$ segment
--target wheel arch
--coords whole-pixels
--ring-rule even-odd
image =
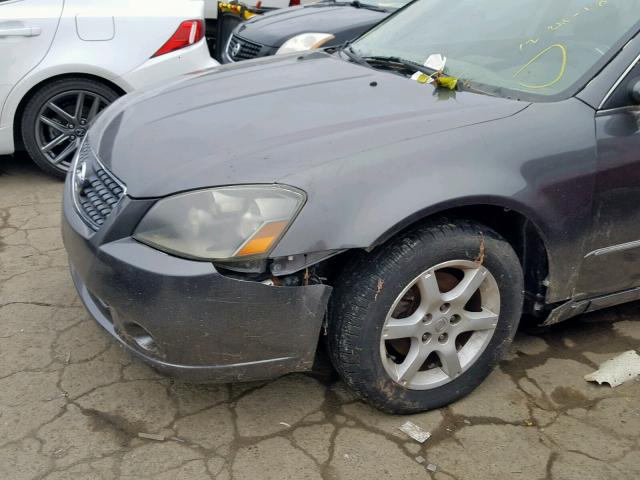
[[[13,126],[13,133],[16,150],[23,147],[21,131],[20,127],[25,108],[31,98],[42,88],[49,84],[62,79],[86,79],[95,81],[101,83],[106,86],[113,89],[121,95],[125,95],[127,92],[122,86],[112,81],[98,75],[88,73],[74,72],[55,75],[46,78],[31,86],[22,97],[19,101],[13,119],[12,128]]]
[[[371,248],[378,246],[420,223],[439,218],[455,219],[459,218],[478,222],[494,230],[509,242],[519,257],[525,277],[525,312],[536,313],[544,306],[549,279],[553,277],[551,257],[549,247],[549,240],[542,227],[543,223],[534,213],[508,199],[496,198],[469,198],[453,202],[446,202],[417,212],[395,224],[376,239]]]

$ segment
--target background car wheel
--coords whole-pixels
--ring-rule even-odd
[[[88,79],[62,79],[44,86],[28,101],[22,118],[21,131],[26,150],[35,163],[44,171],[63,179],[69,168],[75,152],[90,126],[100,112],[117,99],[119,95],[116,91],[96,81]]]
[[[444,406],[468,394],[486,378],[511,343],[521,317],[523,297],[523,275],[517,255],[509,244],[496,233],[482,225],[464,221],[423,225],[394,239],[370,254],[360,256],[347,267],[336,283],[329,310],[329,346],[333,363],[347,384],[362,398],[378,408],[390,413],[407,414]]]

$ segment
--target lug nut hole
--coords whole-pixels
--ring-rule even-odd
[[[424,324],[427,324],[431,322],[433,318],[433,316],[431,313],[427,313],[423,318],[423,320],[422,320]]]
[[[427,343],[431,340],[432,336],[432,335],[428,333],[424,333],[426,334],[423,334],[422,339],[423,343]]]
[[[444,344],[445,343],[448,341],[448,334],[446,333],[444,333],[440,335],[438,339],[440,343]]]
[[[445,304],[441,305],[440,310],[442,313],[447,313],[450,308],[450,304],[448,303],[443,303]]]
[[[456,314],[454,314],[450,319],[450,323],[451,325],[455,325],[459,323],[461,319],[460,315]]]

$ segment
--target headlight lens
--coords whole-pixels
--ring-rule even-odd
[[[326,33],[304,33],[291,38],[284,43],[277,51],[275,55],[290,53],[315,49],[320,47],[329,41],[335,38],[334,35]]]
[[[303,206],[306,199],[304,193],[291,187],[275,186],[235,186],[201,190],[177,195],[158,201],[143,218],[133,236],[139,241],[169,253],[196,259],[209,260],[220,260],[258,258],[265,258],[276,245]]]

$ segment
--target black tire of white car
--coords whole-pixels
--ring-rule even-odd
[[[67,78],[56,80],[43,86],[29,99],[24,110],[21,121],[21,130],[24,146],[32,160],[45,172],[59,178],[64,178],[68,169],[69,157],[65,159],[66,166],[54,163],[52,159],[43,153],[42,149],[38,142],[38,131],[41,113],[44,106],[54,99],[69,92],[84,92],[88,97],[101,98],[100,111],[120,97],[119,93],[112,88],[96,80],[84,78]],[[80,125],[73,125],[74,128],[68,128],[70,124],[61,126],[66,132],[55,130],[55,135],[73,135],[73,130],[77,127],[81,136],[85,135],[91,123],[85,118],[86,124]],[[88,100],[84,108],[84,117],[90,114],[91,105]],[[70,114],[73,107],[69,105],[67,109]],[[65,139],[66,146],[70,141]],[[79,143],[79,138],[75,141]]]
[[[510,345],[516,332],[522,312],[523,296],[523,273],[518,257],[511,245],[488,227],[469,220],[443,220],[426,223],[396,237],[368,254],[362,253],[347,266],[336,283],[329,307],[328,340],[332,362],[343,379],[361,398],[381,410],[395,414],[409,414],[433,409],[447,405],[469,394],[490,374]],[[387,369],[382,336],[399,297],[412,282],[434,267],[453,261],[462,261],[464,265],[477,264],[492,280],[499,292],[499,312],[492,336],[487,338],[484,348],[466,368],[443,384],[421,389],[407,387],[399,378],[393,379]],[[447,371],[425,363],[418,373],[433,367],[441,375]],[[457,339],[452,338],[454,348],[460,348]],[[448,319],[439,319],[439,313],[434,319],[446,323]]]

